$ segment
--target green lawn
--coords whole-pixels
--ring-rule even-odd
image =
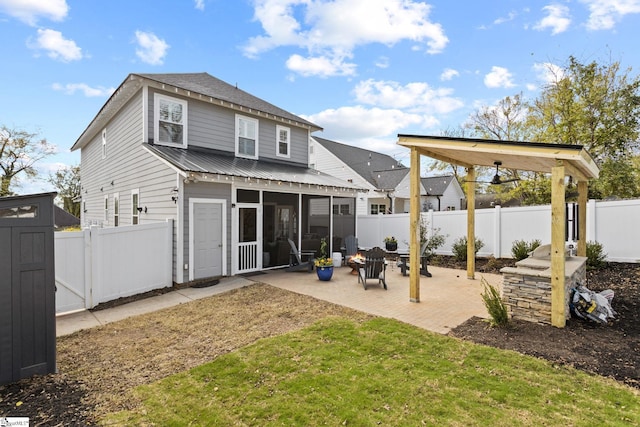
[[[144,402],[135,411],[112,414],[104,421],[109,424],[174,426],[189,425],[228,426],[232,425],[287,426],[345,425],[350,426],[490,425],[495,426],[532,425],[640,425],[640,396],[637,391],[613,381],[515,353],[465,342],[432,333],[394,320],[379,318],[360,324],[340,318],[329,318],[300,331],[261,341],[194,369],[134,390],[131,399]]]

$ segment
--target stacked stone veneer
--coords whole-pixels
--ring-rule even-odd
[[[501,269],[503,279],[502,296],[511,318],[544,324],[551,324],[551,267],[550,257],[545,256],[539,257],[530,256],[530,257],[516,263],[516,268],[508,267]],[[567,257],[565,261],[565,318],[570,318],[569,301],[571,289],[579,284],[584,284],[586,277],[586,257]]]

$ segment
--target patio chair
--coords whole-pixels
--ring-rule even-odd
[[[386,266],[386,261],[385,257],[386,253],[382,248],[375,247],[365,253],[365,258],[358,270],[358,280],[363,286],[366,291],[367,289],[367,280],[370,279],[378,280],[378,284],[382,284],[385,290],[387,290],[386,277],[385,278]]]
[[[428,261],[430,254],[426,254],[428,242],[424,242],[419,251],[420,263],[420,274],[428,277],[432,277],[432,274],[428,270]],[[403,276],[406,276],[408,271],[410,267],[409,258],[409,254],[401,254],[397,265],[401,268],[401,272]]]
[[[290,255],[290,259],[289,266],[286,271],[300,271],[306,269],[310,272],[313,270],[313,259],[315,255],[315,251],[298,251],[298,250],[294,242],[290,239],[288,239],[289,244],[291,248]]]
[[[352,235],[350,235],[345,237],[345,244],[346,252],[344,258],[345,264],[348,264],[351,258],[358,253],[358,238]]]

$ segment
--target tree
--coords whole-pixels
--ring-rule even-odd
[[[11,129],[3,125],[0,128],[0,169],[2,174],[0,177],[0,196],[9,196],[14,194],[11,188],[19,184],[19,174],[32,178],[37,177],[37,171],[34,165],[39,161],[54,153],[54,147],[48,143],[45,139],[37,139],[38,134],[18,129]]]
[[[630,76],[630,68],[622,72],[618,61],[602,66],[594,62],[584,65],[571,56],[568,65],[560,72],[555,74],[555,80],[544,87],[539,97],[532,103],[527,123],[535,133],[535,140],[543,142],[583,145],[601,167],[600,177],[593,185],[600,197],[616,196],[621,197],[640,197],[640,185],[637,180],[639,170],[630,159],[637,154],[640,144],[640,78]]]
[[[63,209],[68,212],[77,217],[80,217],[81,204],[80,199],[81,195],[80,174],[80,167],[76,165],[77,166],[64,166],[59,169],[54,174],[50,174],[48,181],[55,186],[58,192],[58,197],[60,197],[63,203]]]

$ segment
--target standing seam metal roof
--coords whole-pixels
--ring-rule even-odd
[[[176,167],[186,172],[213,174],[274,181],[278,181],[309,185],[330,186],[360,191],[364,190],[346,181],[303,166],[298,166],[284,163],[238,158],[219,151],[201,148],[195,148],[184,149],[144,143],[143,146],[154,154],[170,163]]]

